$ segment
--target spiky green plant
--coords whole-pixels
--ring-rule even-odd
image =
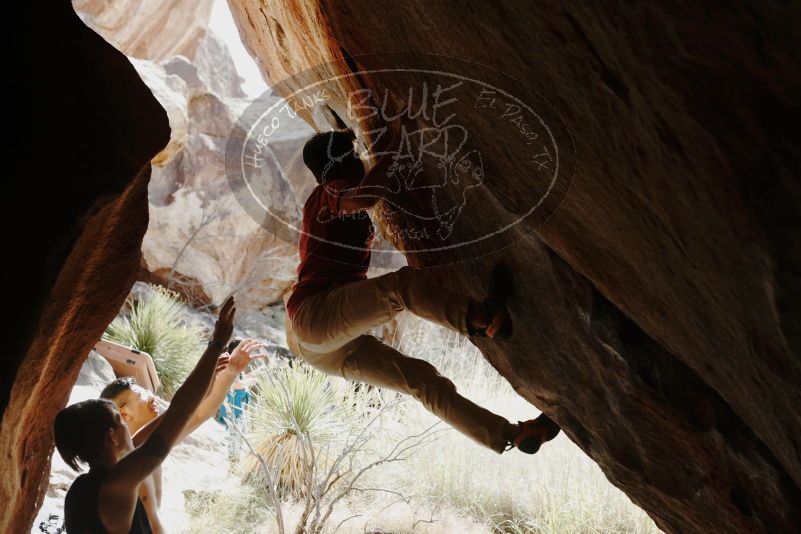
[[[161,382],[161,394],[167,398],[172,396],[191,370],[198,357],[202,339],[202,332],[200,328],[187,325],[184,321],[186,310],[177,293],[153,284],[150,291],[138,298],[129,295],[127,302],[127,311],[121,312],[107,328],[103,338],[151,354]]]
[[[253,402],[248,411],[248,438],[255,452],[260,455],[271,471],[275,472],[279,489],[284,493],[299,497],[303,495],[311,465],[308,442],[313,447],[316,465],[319,470],[326,462],[324,450],[333,438],[347,429],[346,403],[341,393],[331,386],[326,375],[298,362],[292,367],[282,364],[275,364],[259,376]],[[244,464],[250,482],[263,484],[265,480],[257,458],[251,457]]]

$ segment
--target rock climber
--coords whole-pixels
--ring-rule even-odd
[[[368,212],[381,198],[382,192],[397,189],[393,174],[404,138],[415,131],[416,126],[408,118],[394,128],[374,154],[380,158],[367,173],[354,145],[355,136],[350,129],[314,134],[303,147],[303,161],[319,182],[304,204],[299,249],[298,278],[287,301],[289,347],[312,366],[328,374],[383,387],[413,396],[435,415],[475,441],[499,453],[513,447],[530,454],[537,452],[542,444],[554,438],[561,428],[543,414],[535,419],[514,424],[459,395],[453,383],[427,362],[404,355],[365,332],[388,321],[403,309],[468,336],[500,340],[511,336],[512,322],[506,305],[512,291],[512,277],[508,269],[499,264],[492,272],[487,299],[478,302],[436,284],[425,270],[408,267],[374,278],[367,279],[374,229]]]

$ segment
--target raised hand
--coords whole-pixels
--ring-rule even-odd
[[[228,342],[233,332],[233,322],[236,309],[234,305],[234,300],[232,295],[224,303],[215,326],[210,343],[220,348],[220,353]]]
[[[249,363],[263,358],[267,355],[261,352],[262,347],[261,343],[253,339],[244,339],[239,343],[230,356],[229,363],[227,370],[237,374],[243,371]]]

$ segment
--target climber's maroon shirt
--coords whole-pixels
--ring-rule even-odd
[[[287,303],[288,317],[293,318],[302,301],[310,295],[348,283],[365,279],[371,258],[370,247],[374,234],[374,229],[368,214],[364,210],[348,214],[340,211],[338,194],[342,191],[353,186],[349,180],[335,180],[323,185],[319,185],[312,191],[303,208],[302,230],[298,244],[300,260],[297,270],[298,281],[293,285],[293,291]]]

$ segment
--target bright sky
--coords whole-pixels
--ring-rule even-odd
[[[250,56],[243,45],[228,6],[227,0],[216,0],[211,14],[210,27],[226,44],[230,52],[239,75],[245,80],[242,87],[247,95],[254,98],[260,95],[268,89],[255,62]]]

